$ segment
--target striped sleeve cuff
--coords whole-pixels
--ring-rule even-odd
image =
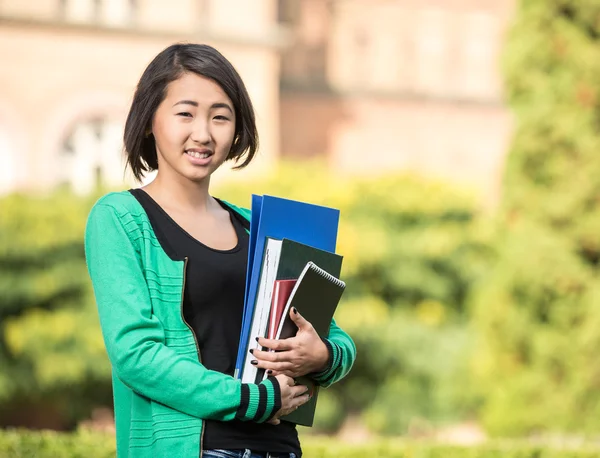
[[[245,421],[252,421],[262,423],[270,420],[281,407],[281,395],[279,383],[275,377],[270,377],[259,384],[254,384],[248,383],[242,384],[240,405],[236,413],[236,418]]]
[[[335,374],[341,363],[341,351],[339,346],[335,343],[327,339],[323,338],[322,339],[328,350],[329,355],[327,364],[324,370],[309,375],[311,378],[320,385],[327,384],[330,380]]]

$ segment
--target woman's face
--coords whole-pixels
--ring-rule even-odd
[[[158,161],[158,173],[170,172],[196,182],[201,181],[210,176],[226,159],[234,138],[236,121],[233,104],[219,85],[212,80],[193,73],[186,73],[168,85],[166,96],[157,109],[152,122],[152,131],[156,145]]]

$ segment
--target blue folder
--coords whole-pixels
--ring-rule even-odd
[[[251,214],[250,229],[249,246],[247,270],[248,273],[246,278],[245,297],[247,297],[249,288],[254,257],[259,222],[262,205],[262,196],[256,195],[252,195],[251,208],[252,213]],[[245,314],[245,307],[244,312]]]
[[[260,196],[252,195],[252,211],[245,299],[240,340],[235,369],[235,378],[240,377],[252,321],[265,243],[267,237],[278,239],[286,238],[301,243],[326,251],[335,252],[336,246],[340,212],[336,209],[272,196]]]

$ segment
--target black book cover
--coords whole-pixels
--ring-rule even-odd
[[[341,255],[312,247],[289,239],[283,238],[276,280],[281,280],[298,279],[308,263],[312,262],[331,274],[336,277],[340,277],[343,257]]]
[[[312,262],[320,267],[334,276],[339,277],[341,272],[343,258],[341,255],[323,250],[288,239],[283,238],[282,243],[276,277],[276,280],[297,280],[300,276],[308,263]],[[259,368],[255,379],[255,383],[260,383],[265,377],[265,371]],[[330,328],[328,324],[326,331]],[[325,333],[324,337],[328,336]]]
[[[279,340],[295,336],[297,331],[297,327],[289,315],[291,309],[296,308],[303,317],[312,324],[319,336],[327,337],[332,319],[345,288],[344,283],[312,262],[308,262],[298,280],[288,302],[288,306],[284,312],[278,335]],[[283,420],[306,426],[312,426],[314,419],[319,388],[309,376],[296,378],[296,384],[306,385],[312,393],[312,399],[287,416],[282,417]]]

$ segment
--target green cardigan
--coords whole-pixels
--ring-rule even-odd
[[[100,199],[91,210],[86,227],[85,240],[86,259],[95,294],[105,346],[111,362],[118,457],[199,457],[202,449],[203,419],[229,421],[237,418],[246,421],[264,422],[269,420],[281,407],[279,384],[273,377],[259,384],[245,384],[226,374],[206,369],[201,363],[201,356],[195,336],[183,318],[183,295],[187,260],[171,260],[161,247],[145,212],[133,195],[125,191],[108,194]],[[356,351],[352,339],[333,322],[326,343],[330,353],[328,368],[312,377],[322,386],[328,386],[346,375],[354,362]],[[251,211],[225,203],[248,220]]]

